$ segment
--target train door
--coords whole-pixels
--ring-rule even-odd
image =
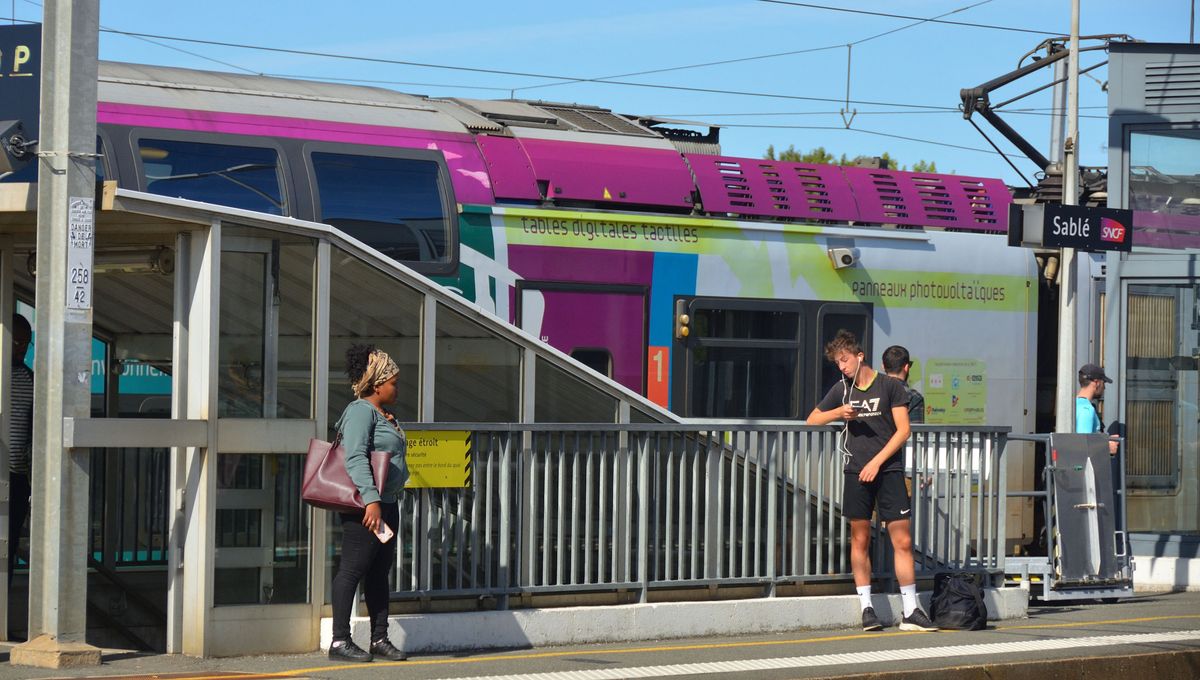
[[[525,331],[578,360],[600,373],[639,393],[645,393],[647,290],[644,286],[535,282],[525,280],[518,283],[516,313],[518,325]]]

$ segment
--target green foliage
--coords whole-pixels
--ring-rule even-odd
[[[792,144],[786,149],[777,151],[773,145],[769,145],[763,157],[768,160],[849,166],[859,165],[872,159],[867,156],[856,156],[850,159],[844,153],[836,157],[821,145],[807,152],[798,151]],[[913,164],[911,171],[925,173],[938,173],[935,161],[920,160]],[[886,162],[886,168],[905,171],[910,169],[901,164],[887,152],[883,152],[878,158]]]

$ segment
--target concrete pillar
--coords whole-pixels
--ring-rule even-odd
[[[90,409],[92,290],[91,286],[94,220],[98,29],[97,1],[47,0],[44,11],[39,159],[34,428],[33,432],[29,641],[12,649],[10,663],[55,668],[100,664],[100,649],[86,645],[89,460],[88,450],[64,448],[63,417],[88,418]]]

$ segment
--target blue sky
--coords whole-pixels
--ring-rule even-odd
[[[665,115],[728,125],[720,136],[726,154],[760,157],[769,144],[806,150],[817,146],[849,155],[890,153],[906,165],[921,159],[936,161],[939,170],[1022,181],[960,114],[900,106],[957,107],[960,88],[978,85],[1011,69],[1046,36],[1030,33],[927,23],[853,45],[849,98],[878,104],[852,103],[854,127],[880,134],[845,130],[839,110],[846,107],[847,45],[915,22],[750,0],[659,0],[655,2],[383,2],[376,0],[337,3],[208,0],[204,3],[116,0],[101,3],[101,26],[116,30],[441,65],[582,78],[593,78],[826,47],[812,52],[618,78],[624,82],[774,95],[711,93],[590,82],[521,89],[558,82],[551,79],[333,59],[216,46],[145,40],[109,33],[101,34],[101,59],[230,71],[385,81],[383,86],[418,94],[480,98],[518,97],[599,105],[624,113]],[[1070,0],[909,0],[900,2],[817,0],[817,4],[930,18],[960,9],[945,20],[1065,33],[1069,30]],[[1083,0],[1082,34],[1122,33],[1151,42],[1187,42],[1191,0]],[[1017,105],[1039,111],[1006,119],[1044,152],[1049,140],[1049,92],[1029,97]],[[1083,164],[1107,164],[1105,109],[1084,108],[1080,137]],[[1081,79],[1081,107],[1104,107],[1104,66]],[[0,0],[0,15],[39,21],[42,6],[30,0]],[[1048,69],[996,94],[994,102],[1050,81]],[[1034,166],[1013,152],[1018,167],[1031,179]],[[977,149],[963,149],[883,136],[894,135]],[[981,122],[1006,152],[1013,150]],[[1084,67],[1103,58],[1094,54],[1083,59]],[[811,101],[786,97],[824,98],[836,101]]]

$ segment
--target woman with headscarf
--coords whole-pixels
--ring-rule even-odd
[[[395,662],[407,657],[388,640],[389,573],[396,559],[398,538],[385,536],[399,528],[398,497],[408,478],[406,459],[406,437],[393,415],[384,408],[396,401],[399,368],[387,354],[371,345],[353,345],[346,351],[346,370],[356,399],[347,406],[337,424],[346,453],[346,470],[361,495],[365,508],[362,512],[341,514],[343,528],[341,562],[332,583],[333,635],[328,657],[338,660],[364,662],[379,658]],[[351,639],[350,622],[356,588],[361,580],[371,625],[370,650],[359,648]],[[385,451],[393,454],[382,494],[377,488],[370,464],[370,451]]]

